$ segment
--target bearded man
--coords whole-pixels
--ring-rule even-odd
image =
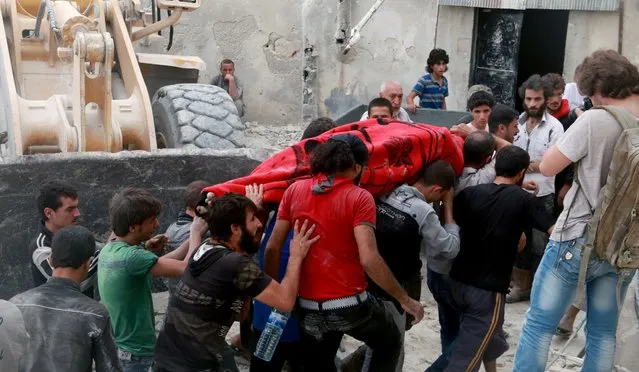
[[[524,149],[530,155],[530,164],[525,175],[524,182],[534,181],[539,187],[536,196],[550,214],[554,210],[555,187],[554,183],[555,177],[545,177],[540,173],[539,165],[546,151],[553,146],[564,132],[562,124],[547,111],[548,101],[553,94],[551,86],[536,74],[527,79],[518,90],[523,102],[525,112],[520,115],[518,122],[519,132],[514,140],[514,145]],[[510,303],[528,300],[535,270],[538,266],[548,241],[548,235],[546,231],[533,230],[526,233],[528,237],[526,249],[518,255],[513,272],[514,287],[505,300]]]

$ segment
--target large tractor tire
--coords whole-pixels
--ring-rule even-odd
[[[246,143],[244,135],[245,126],[239,118],[235,104],[225,90],[216,86],[203,84],[177,84],[163,87],[157,90],[152,101],[152,108],[158,148],[208,148],[221,150],[245,147]]]

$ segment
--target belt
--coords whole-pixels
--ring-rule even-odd
[[[301,308],[307,310],[313,310],[317,311],[330,310],[341,309],[355,306],[365,302],[368,298],[367,292],[363,292],[352,296],[342,298],[323,301],[314,301],[298,297],[298,303]]]

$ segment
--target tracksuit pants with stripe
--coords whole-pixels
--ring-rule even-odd
[[[459,334],[451,346],[448,365],[445,372],[475,372],[479,370],[483,360],[490,361],[495,360],[508,349],[508,345],[501,330],[504,320],[505,294],[482,289],[453,280],[450,283],[454,304],[460,318],[460,325]]]

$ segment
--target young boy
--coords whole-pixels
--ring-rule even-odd
[[[191,248],[197,248],[207,224],[197,217],[191,225],[191,240],[172,252],[158,258],[151,250],[161,252],[168,239],[163,235],[152,237],[159,225],[158,218],[161,211],[161,202],[146,190],[131,188],[126,188],[112,198],[109,207],[110,221],[113,232],[113,236],[101,251],[98,266],[98,285],[103,303],[109,312],[120,362],[124,372],[148,371],[153,362],[153,356],[156,340],[151,289],[153,276],[179,278],[183,273],[191,253]]]
[[[430,53],[427,63],[426,69],[427,73],[418,80],[413,89],[407,98],[407,107],[410,112],[415,113],[416,107],[414,100],[418,96],[420,100],[419,107],[424,108],[446,110],[446,98],[449,94],[448,89],[448,82],[444,74],[448,70],[449,57],[445,50],[441,49],[433,49]]]

